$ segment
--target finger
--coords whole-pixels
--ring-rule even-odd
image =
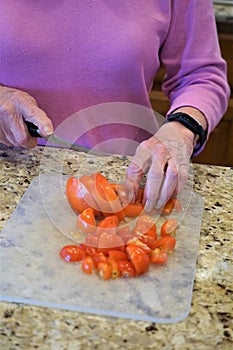
[[[177,197],[180,192],[181,192],[185,185],[188,180],[189,176],[189,162],[187,159],[187,163],[184,163],[180,164],[179,169],[178,179],[177,186],[176,186],[172,195],[173,197]]]
[[[19,112],[23,117],[24,119],[33,123],[38,127],[39,131],[42,135],[47,136],[51,135],[53,132],[53,127],[52,122],[48,117],[45,112],[29,99],[26,98],[20,101],[20,105]]]
[[[173,158],[172,158],[168,160],[168,164],[164,178],[160,191],[158,199],[155,206],[157,210],[158,209],[165,205],[167,202],[172,196],[174,192],[178,185],[178,180],[179,176],[178,173],[178,169],[175,163]]]
[[[164,180],[164,175],[168,158],[168,155],[165,148],[161,145],[159,145],[155,148],[154,153],[154,155],[152,159],[152,163],[149,171],[147,177],[146,186],[145,186],[143,202],[145,203],[145,210],[149,212],[156,207],[155,206],[155,205],[159,196],[162,184]]]

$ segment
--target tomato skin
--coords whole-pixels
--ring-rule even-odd
[[[152,253],[150,259],[152,263],[161,264],[163,264],[167,262],[168,258],[168,257],[167,253],[163,251],[159,248],[155,248]]]
[[[163,251],[167,253],[171,252],[175,249],[176,243],[176,239],[172,236],[164,236],[156,241],[153,246],[153,250],[157,248],[159,248]]]
[[[60,251],[60,257],[66,261],[69,262],[74,262],[81,261],[85,256],[85,252],[77,245],[66,245],[68,246],[64,246]]]
[[[79,213],[88,208],[89,206],[84,199],[82,195],[82,186],[83,186],[78,179],[74,177],[69,177],[66,184],[66,194],[68,201],[72,208],[75,212]]]
[[[137,275],[140,275],[144,273],[149,269],[150,261],[149,256],[140,248],[132,245],[128,245],[130,246],[127,246],[126,251],[128,255],[129,259],[132,263],[136,271]]]
[[[101,220],[97,226],[97,236],[99,233],[100,235],[104,228],[105,229],[112,229],[107,232],[116,233],[117,232],[117,228],[119,224],[119,219],[117,215],[111,215],[106,217],[102,220]]]
[[[91,256],[89,256],[85,257],[82,261],[82,269],[84,273],[88,274],[92,274],[94,265],[93,260]]]
[[[93,209],[91,208],[87,208],[78,215],[77,222],[77,227],[83,232],[87,233],[91,233],[95,232],[96,228],[96,222]]]
[[[136,277],[136,271],[132,263],[128,260],[119,260],[118,263],[119,269],[123,278],[129,278]]]
[[[177,220],[175,219],[170,219],[166,220],[163,224],[161,228],[161,235],[162,237],[167,236],[175,235],[177,230],[178,224]]]
[[[118,250],[109,250],[108,253],[109,258],[115,260],[127,260],[127,258],[128,258],[126,253],[122,251]]]
[[[98,273],[100,277],[104,280],[108,280],[112,278],[112,270],[110,265],[106,262],[100,262],[98,265]]]
[[[111,268],[111,277],[112,279],[119,278],[121,276],[121,272],[118,265],[118,261],[112,258],[108,258],[107,261],[109,265]]]
[[[98,268],[99,264],[102,263],[107,263],[107,258],[102,252],[98,252],[98,250],[95,255],[93,257],[93,261],[95,268]]]
[[[130,240],[127,242],[127,246],[135,246],[141,248],[145,253],[150,255],[151,254],[151,250],[147,244],[143,240],[143,238],[142,240],[140,236],[139,238],[134,238]]]

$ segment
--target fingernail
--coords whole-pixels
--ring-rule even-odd
[[[53,133],[53,129],[49,126],[45,126],[42,131],[44,135],[51,135]]]

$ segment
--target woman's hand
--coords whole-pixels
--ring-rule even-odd
[[[35,137],[31,137],[23,120],[29,121],[35,124],[43,135],[48,136],[53,132],[53,128],[51,120],[46,115],[38,106],[34,98],[27,93],[16,89],[0,86],[0,142],[8,146],[14,146],[18,147],[31,148],[37,146],[37,140]]]
[[[155,208],[161,208],[172,196],[176,196],[183,187],[188,178],[190,158],[192,154],[194,145],[194,134],[188,129],[179,123],[177,122],[170,122],[163,125],[154,136],[147,140],[142,142],[138,147],[134,156],[128,168],[126,178],[126,184],[128,184],[129,188],[133,188],[134,195],[132,201],[136,198],[140,182],[143,174],[147,173],[147,179],[144,194],[145,211],[150,211]]]

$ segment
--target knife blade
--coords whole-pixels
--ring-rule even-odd
[[[38,128],[34,123],[25,120],[24,122],[26,125],[29,132],[32,137],[43,138],[53,144],[58,144],[66,147],[67,148],[81,152],[90,153],[91,155],[102,156],[112,156],[112,154],[103,152],[96,150],[77,144],[72,143],[68,141],[66,141],[57,136],[53,133],[51,135],[47,136],[41,135]]]

